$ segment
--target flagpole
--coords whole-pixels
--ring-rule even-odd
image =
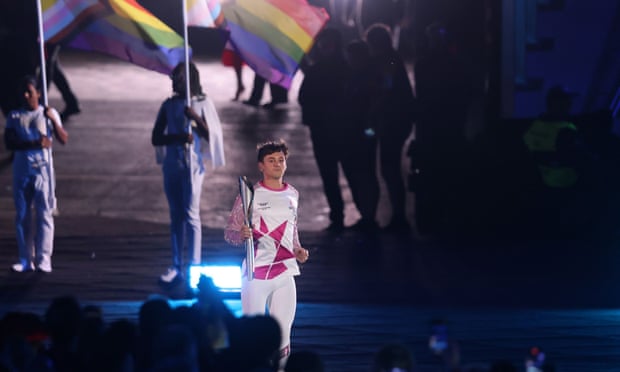
[[[186,87],[185,86],[186,94],[186,98],[187,106],[191,105],[190,87],[189,76],[189,53],[188,32],[187,9],[187,0],[182,0],[183,14],[183,20],[184,42],[185,65]]]
[[[45,43],[43,23],[41,0],[37,0],[38,37],[39,41],[40,66],[41,90],[44,107],[44,115],[48,105],[47,76],[45,56],[45,49],[44,45]],[[49,181],[49,196],[50,205],[53,210],[57,209],[55,193],[55,176],[53,173],[53,166],[52,149],[50,146],[47,150],[48,161],[47,166]],[[41,133],[42,136],[47,136],[47,131],[49,124],[49,120],[45,120],[46,127],[45,129],[45,133]]]
[[[191,107],[190,83],[189,64],[189,52],[188,33],[187,10],[187,0],[182,0],[183,25],[184,39],[184,50],[185,60],[184,64],[185,74],[185,84],[186,106]],[[190,186],[193,190],[192,153],[194,144],[190,142],[186,147],[188,151],[187,156],[188,161],[189,177]],[[188,135],[191,135],[192,131],[191,125],[191,121],[186,117]]]
[[[47,107],[48,105],[47,84],[45,54],[44,41],[45,43],[43,26],[42,11],[41,0],[37,0],[38,26],[39,51],[40,53],[40,68],[41,72],[40,75],[42,80],[41,84],[41,90],[44,106]]]

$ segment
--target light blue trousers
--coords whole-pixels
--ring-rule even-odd
[[[20,175],[13,172],[13,192],[16,214],[15,224],[19,258],[20,262],[26,267],[33,263],[38,266],[46,266],[51,267],[51,258],[53,251],[54,223],[52,213],[53,207],[50,196],[51,185],[47,169],[43,168],[39,174]],[[32,229],[32,212],[33,208],[35,212],[35,230]]]
[[[188,259],[192,265],[201,263],[202,234],[201,230],[200,207],[200,200],[204,173],[195,167],[194,168],[193,176],[190,180],[188,168],[163,166],[164,180],[164,189],[169,205],[172,259],[172,266],[180,270],[183,269],[183,248],[187,242],[188,252]]]

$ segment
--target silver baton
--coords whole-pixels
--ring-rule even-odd
[[[242,203],[244,215],[244,224],[251,228],[252,226],[252,206],[254,194],[253,185],[249,182],[245,176],[240,176],[239,181],[240,195]],[[248,280],[253,280],[254,276],[254,243],[253,238],[251,235],[250,238],[245,240],[246,256],[246,272]]]

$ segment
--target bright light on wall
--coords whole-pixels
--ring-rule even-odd
[[[201,266],[195,265],[197,266],[190,266],[189,273],[189,284],[192,289],[196,289],[200,279],[201,275],[204,275],[211,278],[215,286],[222,292],[240,292],[241,288],[241,267],[233,265],[205,265]]]

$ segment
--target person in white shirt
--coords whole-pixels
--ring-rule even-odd
[[[236,199],[225,230],[225,240],[234,245],[241,245],[247,239],[254,237],[254,278],[250,281],[244,273],[241,292],[242,311],[244,315],[268,314],[278,321],[282,334],[280,353],[280,365],[283,366],[290,352],[290,333],[296,310],[297,297],[294,277],[300,274],[298,263],[306,262],[310,253],[300,245],[297,223],[297,216],[299,193],[293,186],[283,181],[283,177],[287,168],[288,146],[282,141],[271,141],[258,146],[258,167],[263,179],[254,185],[254,197],[252,205],[252,226],[245,226],[242,202],[239,195]]]
[[[63,146],[68,140],[68,134],[63,127],[59,114],[54,108],[44,107],[38,103],[41,96],[35,77],[24,77],[21,82],[18,91],[23,102],[23,107],[9,113],[6,124],[4,138],[7,149],[14,152],[13,167],[13,194],[16,212],[15,222],[19,261],[10,268],[16,272],[36,271],[47,273],[52,272],[52,261],[54,229],[53,211],[55,207],[55,182],[51,149],[54,136]],[[33,208],[36,212],[34,231],[31,224]]]

